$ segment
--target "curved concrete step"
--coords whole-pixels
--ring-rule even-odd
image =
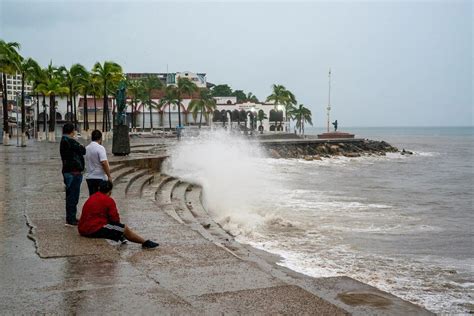
[[[184,224],[182,220],[178,215],[175,210],[175,209],[171,200],[174,189],[180,182],[178,179],[171,179],[162,185],[157,192],[156,197],[156,202],[159,207],[178,222]]]
[[[126,165],[122,163],[117,163],[119,164],[112,165],[110,166],[110,170],[111,174],[114,173],[115,173],[120,170],[126,167]]]
[[[150,174],[150,170],[148,169],[141,169],[141,172],[139,172],[130,177],[126,187],[125,189],[125,193],[126,195],[135,196],[140,196],[140,190],[142,186],[143,178],[148,178],[147,176],[151,175]]]
[[[192,190],[192,184],[185,182],[181,182],[175,186],[172,195],[172,202],[176,212],[181,219],[187,224],[198,223],[193,215],[189,210],[186,204],[186,193],[188,190]]]
[[[122,194],[126,194],[127,190],[127,189],[134,180],[146,173],[147,173],[147,169],[139,169],[135,168],[134,170],[123,175],[117,179],[114,179],[114,188],[115,192]]]
[[[234,236],[233,236],[225,230],[217,223],[216,223],[202,204],[202,187],[194,185],[192,189],[186,191],[185,199],[186,203],[185,204],[189,211],[194,217],[201,227],[199,231],[204,237],[218,245],[225,248],[238,257],[244,257],[248,256],[248,250],[235,241]],[[201,233],[204,229],[205,234]]]
[[[173,179],[173,177],[163,174],[159,173],[155,173],[155,176],[153,182],[149,183],[148,187],[146,184],[143,188],[142,193],[142,197],[151,199],[156,202],[157,198],[158,192],[165,183]]]
[[[113,180],[114,185],[119,182],[120,179],[129,174],[135,171],[136,168],[132,167],[128,167],[124,166],[126,167],[121,168],[114,172],[111,172],[111,173]]]
[[[143,192],[145,187],[150,185],[155,181],[156,177],[160,178],[160,174],[158,173],[153,173],[151,174],[146,175],[148,176],[143,177],[141,181],[139,182],[140,184],[138,197],[143,197]]]

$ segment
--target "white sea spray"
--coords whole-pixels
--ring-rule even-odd
[[[234,135],[222,130],[201,132],[199,136],[185,138],[174,147],[164,165],[164,172],[182,179],[201,185],[203,189],[203,202],[219,223],[236,234],[249,233],[257,226],[263,224],[268,221],[272,224],[279,223],[283,225],[291,225],[282,219],[276,221],[271,215],[271,210],[263,210],[260,206],[263,200],[271,199],[278,192],[280,184],[270,180],[270,175],[274,170],[272,165],[268,164],[264,151],[256,142],[252,142],[240,135]]]

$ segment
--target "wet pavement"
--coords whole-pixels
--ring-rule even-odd
[[[143,251],[136,243],[120,246],[108,241],[80,237],[75,228],[65,227],[64,195],[59,154],[58,143],[38,142],[29,141],[28,147],[0,146],[0,311],[4,314],[97,314],[101,313],[132,314],[317,314],[321,315],[366,314],[425,314],[425,310],[349,278],[313,279],[277,266],[268,255],[253,250],[245,260],[210,241],[189,226],[178,222],[161,209],[154,201],[139,196],[129,197],[125,195],[129,185],[125,176],[115,184],[113,196],[116,200],[123,221],[143,236],[160,242],[160,249]],[[83,181],[79,209],[87,198],[86,185]]]

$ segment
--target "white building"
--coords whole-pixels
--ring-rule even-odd
[[[6,80],[7,98],[10,100],[15,100],[17,94],[22,92],[21,91],[21,85],[22,75],[19,73],[14,74],[16,75],[12,75],[6,74]],[[32,88],[33,88],[31,83],[27,81],[25,81],[25,95],[28,95],[32,93]]]
[[[257,122],[255,128],[264,132],[273,131],[283,131],[285,128],[285,120],[283,111],[277,111],[280,109],[275,109],[275,105],[271,103],[249,102],[237,103],[236,97],[216,97],[217,107],[213,114],[213,124],[232,124],[232,126],[236,126],[238,124],[250,127],[250,117],[258,117],[258,113],[262,110],[265,115],[266,119]],[[244,117],[247,121],[242,121]],[[277,112],[279,112],[280,117],[279,118]]]

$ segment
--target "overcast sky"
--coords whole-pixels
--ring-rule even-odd
[[[312,109],[315,126],[325,126],[325,110],[328,92],[327,77],[328,68],[332,67],[332,118],[337,119],[342,126],[436,126],[473,125],[473,6],[470,0],[422,1],[276,1],[221,1],[217,2],[185,1],[172,2],[152,1],[49,1],[0,0],[0,39],[22,43],[21,55],[36,58],[44,67],[51,59],[56,66],[81,63],[89,68],[97,61],[112,60],[122,65],[125,72],[166,72],[167,66],[170,72],[182,71],[205,72],[210,83],[228,83],[233,88],[252,92],[262,100],[270,94],[272,84],[283,84],[296,95],[298,102]]]

